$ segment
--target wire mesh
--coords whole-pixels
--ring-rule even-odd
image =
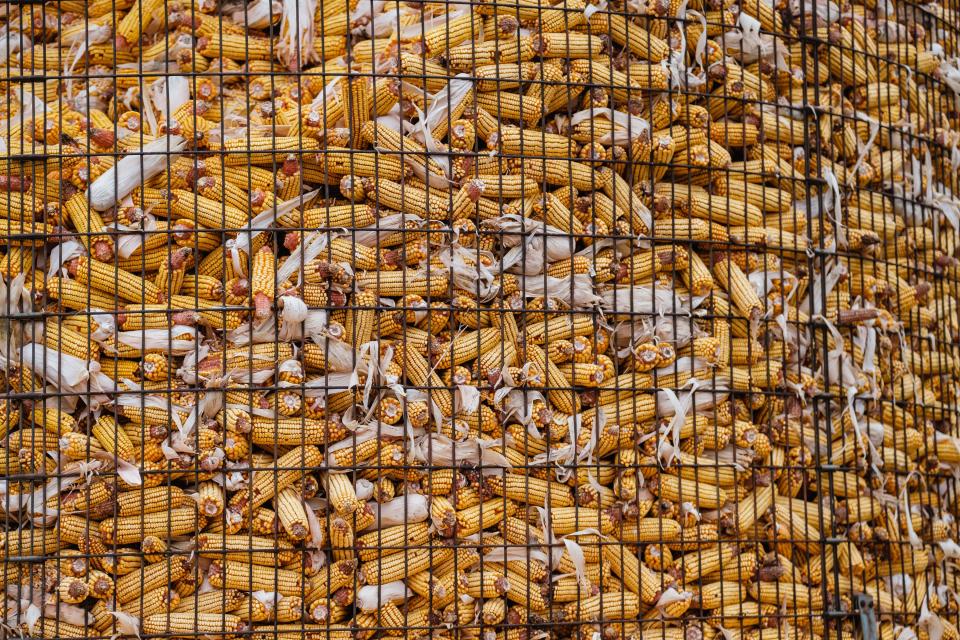
[[[3,147],[0,176],[2,563],[4,636],[365,640],[373,638],[759,640],[957,640],[958,346],[957,269],[960,61],[953,2],[704,0],[477,0],[421,2],[390,0],[62,0],[5,4],[0,16]]]

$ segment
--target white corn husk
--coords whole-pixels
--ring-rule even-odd
[[[51,278],[57,275],[57,273],[64,264],[74,258],[86,255],[87,253],[84,245],[75,240],[67,240],[56,245],[51,251],[48,260],[48,266],[47,277]]]
[[[365,530],[371,530],[400,525],[407,523],[411,524],[426,521],[430,514],[429,502],[426,496],[419,494],[407,494],[396,498],[386,503],[367,503],[373,508],[374,522]]]
[[[271,20],[274,20],[282,15],[283,8],[283,4],[281,0],[253,0],[242,8],[238,8],[231,13],[231,18],[237,23],[253,29],[260,29],[267,28],[272,24]]]
[[[426,143],[426,132],[432,133],[440,124],[448,121],[450,112],[465,100],[473,88],[473,81],[470,74],[462,73],[451,78],[444,88],[430,96],[427,102],[427,109],[423,119],[423,127],[414,132],[412,136],[422,143]],[[418,24],[409,26],[418,28],[422,25]]]
[[[78,395],[85,400],[89,398],[101,403],[107,399],[105,394],[115,392],[117,388],[115,382],[101,372],[99,363],[95,361],[88,361],[57,351],[36,343],[29,343],[22,347],[20,353],[20,362],[36,375],[67,392]]]
[[[20,354],[19,350],[22,345],[36,339],[43,331],[43,323],[16,319],[33,311],[32,292],[26,285],[27,273],[21,273],[8,282],[0,275],[0,338],[0,364],[12,364],[20,361]]]
[[[164,171],[170,161],[176,158],[178,153],[186,146],[186,142],[182,137],[169,135],[149,143],[139,150],[122,158],[117,164],[106,171],[89,186],[87,194],[91,207],[98,211],[104,211],[112,207],[146,181]]]
[[[48,111],[46,104],[27,89],[25,85],[21,85],[17,88],[10,88],[15,95],[14,101],[20,104],[20,111],[6,122],[0,122],[4,129],[12,128],[24,122],[35,120],[39,118]],[[4,145],[7,141],[4,138]]]
[[[359,229],[351,233],[351,239],[358,244],[369,247],[377,247],[382,240],[404,230],[409,230],[411,223],[421,228],[427,222],[417,214],[403,213],[392,213],[378,219],[373,225]]]
[[[5,62],[9,59],[10,55],[32,48],[33,44],[29,36],[18,31],[9,31],[9,25],[4,25],[0,30],[0,63]]]
[[[776,66],[776,68],[785,71],[790,71],[790,66],[784,56],[784,52],[788,50],[783,42],[778,41],[773,35],[760,33],[761,26],[758,20],[741,10],[738,18],[737,29],[724,33],[722,41],[726,49],[737,54],[738,61],[744,64],[751,64],[759,60],[764,60]]]
[[[562,278],[557,278],[547,275],[523,276],[518,277],[521,292],[526,298],[543,297],[556,299],[573,308],[582,309],[592,307],[603,299],[594,292],[592,277],[588,274],[575,274]]]
[[[164,123],[170,123],[174,112],[184,104],[190,101],[190,82],[185,76],[169,76],[159,80],[152,85],[149,93],[149,97],[155,109],[162,117]]]
[[[144,352],[161,352],[173,355],[184,355],[195,350],[197,346],[198,331],[196,327],[176,325],[169,329],[146,329],[130,331],[124,331],[116,333],[115,338],[119,343]],[[191,335],[193,339],[176,339],[171,336]]]
[[[572,237],[560,230],[539,221],[526,218],[516,214],[508,214],[489,221],[490,226],[502,232],[503,245],[510,248],[501,260],[500,268],[525,275],[536,275],[542,273],[548,264],[569,259],[574,253],[576,246]]]
[[[455,441],[442,434],[436,433],[428,433],[417,440],[417,447],[414,455],[418,460],[441,466],[453,466],[466,463],[482,467],[492,473],[500,473],[499,469],[509,469],[513,467],[502,454],[493,451],[490,447],[503,445],[500,440],[491,441],[472,438],[461,441]]]
[[[362,586],[357,592],[355,602],[360,611],[369,612],[376,611],[386,603],[401,604],[414,595],[402,580],[383,584]]]
[[[569,125],[574,126],[582,122],[589,121],[595,118],[602,118],[611,122],[614,126],[612,131],[596,139],[595,142],[603,145],[628,146],[637,138],[650,132],[650,125],[648,121],[638,116],[608,108],[594,107],[573,113],[570,118]]]
[[[278,59],[291,71],[298,71],[308,64],[319,61],[315,50],[314,35],[314,18],[317,8],[317,0],[282,0],[282,15],[279,40],[276,46]]]
[[[449,268],[451,278],[456,286],[479,296],[481,300],[487,300],[498,292],[494,283],[497,275],[494,267],[495,261],[493,254],[488,251],[464,247],[453,241],[435,252],[442,264]],[[482,257],[486,257],[491,266],[487,266],[478,260]]]
[[[656,339],[670,343],[679,348],[686,345],[700,331],[694,322],[693,311],[701,302],[701,298],[685,299],[676,294],[674,288],[668,284],[658,284],[657,286],[643,285],[611,288],[600,295],[600,308],[609,313],[624,315],[631,320],[616,324],[613,329],[612,341],[619,357],[629,356],[637,344]]]

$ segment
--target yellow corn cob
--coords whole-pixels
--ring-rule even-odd
[[[597,11],[588,21],[591,32],[603,35],[608,35],[618,45],[625,46],[635,55],[652,62],[659,62],[667,58],[670,52],[667,42],[655,36],[636,24],[628,21],[626,17],[617,13],[604,11]]]
[[[719,283],[729,294],[734,303],[743,315],[752,320],[759,318],[763,311],[763,305],[758,296],[739,265],[727,258],[723,258],[714,264],[713,273]]]
[[[511,500],[528,503],[532,505],[542,505],[546,500],[553,506],[573,506],[573,498],[568,487],[559,483],[546,481],[535,477],[512,474],[506,474],[502,477],[494,476],[487,476],[487,487],[497,495],[504,496]]]
[[[162,0],[147,0],[142,3],[134,3],[131,9],[117,25],[115,33],[118,39],[118,46],[134,46],[139,40],[142,32],[153,18],[153,13],[163,8]]]
[[[238,616],[224,613],[206,613],[192,612],[176,613],[172,612],[151,615],[143,618],[142,629],[143,633],[152,634],[168,634],[174,636],[189,636],[196,633],[213,634],[237,634],[246,631],[249,627],[248,623]]]
[[[80,332],[67,328],[61,328],[60,324],[47,320],[43,335],[43,340],[47,347],[80,358],[95,360],[99,360],[100,354],[99,345]]]
[[[360,569],[360,578],[367,584],[383,584],[417,574],[433,565],[447,561],[453,557],[453,550],[448,548],[440,548],[438,549],[406,549],[401,552],[372,561],[363,563]]]
[[[277,563],[288,564],[297,557],[292,545],[288,542],[260,536],[240,535],[201,534],[196,537],[196,544],[199,556],[217,559],[222,559],[266,566],[276,566]]]
[[[172,583],[187,575],[191,568],[191,564],[186,558],[174,556],[168,560],[147,566],[127,574],[117,580],[115,590],[117,601],[122,604],[131,602],[152,590]]]
[[[298,492],[289,487],[279,492],[274,500],[278,517],[284,529],[292,540],[304,540],[309,533],[309,523],[306,508]]]
[[[249,513],[270,499],[279,491],[293,484],[301,478],[309,468],[319,466],[323,458],[319,450],[314,446],[307,445],[298,447],[276,459],[276,466],[278,470],[276,474],[258,473],[248,489],[237,492],[231,497],[230,506],[244,514]]]
[[[369,341],[372,335],[376,313],[375,309],[377,300],[375,295],[371,292],[362,291],[354,294],[353,303],[347,313],[346,320],[344,324],[346,331],[344,338],[345,341],[357,347]]]
[[[101,445],[104,449],[125,460],[133,460],[135,455],[135,446],[123,430],[118,428],[116,421],[110,416],[104,415],[96,421],[91,429],[91,433]]]
[[[546,383],[548,390],[548,396],[551,402],[562,412],[568,414],[575,414],[579,412],[581,405],[579,397],[568,388],[569,384],[560,369],[548,359],[544,351],[535,345],[530,344],[525,348],[529,360],[535,363],[540,369],[546,373]]]
[[[523,154],[553,158],[569,158],[577,156],[578,147],[576,143],[565,137],[560,135],[534,131],[512,126],[506,126],[501,128],[496,140],[496,144],[502,153],[521,156]]]
[[[254,418],[250,437],[252,443],[270,447],[278,446],[326,444],[337,441],[346,436],[348,432],[341,425],[325,420],[316,420],[305,418]]]
[[[234,589],[252,589],[279,593],[285,596],[294,596],[299,594],[303,587],[303,577],[299,572],[258,565],[253,565],[235,561],[228,560],[220,562],[215,562],[210,566],[209,573],[210,583],[217,588]]]
[[[357,509],[357,495],[352,482],[347,475],[341,474],[329,474],[326,481],[327,493],[328,499],[338,514],[344,517],[348,517]]]
[[[628,620],[636,616],[639,611],[639,599],[636,594],[628,592],[610,592],[589,597],[577,602],[568,604],[564,609],[565,619],[570,620],[587,621],[603,619],[608,620],[613,619]]]
[[[225,500],[224,489],[218,483],[211,481],[200,482],[198,489],[198,497],[197,501],[199,508],[199,512],[206,517],[213,518],[219,516],[223,513],[225,506]]]
[[[100,534],[106,542],[114,544],[125,544],[142,541],[144,536],[151,535],[182,535],[195,530],[199,527],[196,508],[192,507],[185,507],[171,510],[165,513],[161,512],[149,514],[143,517],[137,516],[130,516],[110,518],[101,522],[99,528]]]
[[[359,560],[368,561],[396,553],[407,547],[413,548],[426,545],[429,539],[429,525],[425,523],[411,523],[413,524],[389,527],[358,536],[356,542]]]
[[[660,587],[660,576],[643,563],[640,559],[631,552],[613,547],[604,547],[604,559],[609,562],[613,572],[621,578],[625,587],[638,596],[643,603],[652,604],[657,599]]]
[[[121,298],[114,298],[115,291],[111,288],[111,295],[97,290],[92,290],[87,286],[76,281],[58,277],[54,277],[47,280],[47,292],[50,297],[58,301],[63,307],[77,311],[82,311],[88,309],[99,309],[108,310],[116,308]]]
[[[433,219],[443,219],[447,218],[448,200],[448,193],[435,188],[427,190],[409,185],[403,185],[384,178],[366,178],[350,175],[344,177],[340,182],[341,190],[351,194],[362,194],[366,197],[377,202],[379,206]]]
[[[335,561],[346,561],[354,557],[353,550],[355,543],[355,533],[353,525],[342,517],[337,516],[330,521],[329,532],[332,553]]]
[[[453,401],[451,393],[444,386],[441,380],[432,369],[424,357],[409,348],[398,346],[394,357],[402,364],[405,375],[416,387],[429,389],[427,393],[431,401],[436,404],[444,416],[450,416],[453,412]]]
[[[224,160],[227,166],[241,166],[249,164],[270,164],[275,163],[282,164],[284,158],[291,152],[315,151],[319,149],[317,141],[310,138],[285,137],[281,136],[272,136],[268,137],[237,138],[223,142],[223,149],[226,153]]]
[[[105,232],[105,225],[99,213],[89,206],[85,194],[77,193],[64,204],[63,208],[78,233],[91,256],[102,262],[108,262],[114,257],[114,242]]]
[[[267,38],[228,33],[218,33],[212,28],[205,45],[198,50],[204,57],[213,58],[223,57],[233,60],[243,61],[250,60],[270,60],[272,56],[273,46],[271,41]]]
[[[159,302],[162,294],[153,283],[131,273],[97,261],[90,260],[86,257],[79,257],[69,263],[68,267],[71,274],[78,281],[102,292],[114,293],[119,297],[130,302]]]
[[[718,508],[727,502],[727,493],[719,487],[699,482],[667,475],[660,475],[655,490],[660,497],[677,502],[690,502],[704,508]]]
[[[205,227],[224,229],[235,233],[244,228],[249,218],[243,210],[234,207],[181,189],[172,189],[171,194],[171,212],[178,217],[191,220]]]

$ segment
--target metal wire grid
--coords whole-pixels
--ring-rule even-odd
[[[932,640],[957,633],[951,548],[944,543],[954,538],[955,468],[948,452],[956,455],[954,365],[944,364],[946,358],[954,358],[953,330],[956,320],[954,255],[949,200],[935,196],[931,183],[935,174],[941,182],[951,185],[956,173],[951,154],[957,151],[949,126],[937,127],[895,117],[903,105],[892,101],[876,110],[871,123],[854,109],[857,88],[837,79],[829,56],[838,56],[840,68],[894,67],[936,99],[924,102],[930,111],[919,116],[929,122],[943,121],[952,126],[957,110],[948,85],[950,78],[942,64],[931,71],[893,60],[888,46],[883,53],[880,44],[887,44],[879,33],[876,53],[837,38],[836,28],[812,25],[812,15],[826,16],[829,22],[849,26],[847,18],[836,19],[829,4],[813,6],[803,0],[798,7],[774,6],[774,12],[783,18],[784,31],[770,42],[763,64],[789,52],[791,68],[800,67],[806,75],[777,85],[774,99],[725,93],[740,87],[724,83],[722,63],[705,69],[713,92],[707,101],[699,88],[673,82],[665,90],[629,95],[635,102],[613,100],[614,107],[635,109],[639,114],[654,100],[720,102],[719,114],[750,121],[757,113],[742,114],[745,104],[794,117],[794,127],[802,130],[802,144],[764,141],[781,153],[789,153],[797,168],[793,176],[778,176],[786,192],[799,186],[796,205],[780,216],[781,223],[809,234],[809,247],[778,246],[775,237],[765,247],[750,241],[749,223],[738,238],[714,218],[706,220],[709,233],[692,241],[681,235],[682,217],[658,210],[656,198],[646,198],[657,216],[656,228],[647,234],[657,248],[683,249],[712,265],[722,256],[751,250],[754,270],[768,271],[786,282],[789,275],[805,281],[809,297],[803,316],[771,313],[773,302],[762,297],[765,313],[748,323],[729,303],[724,287],[715,286],[694,313],[658,304],[654,309],[636,310],[634,298],[619,302],[616,314],[597,305],[549,308],[549,318],[588,314],[599,339],[601,331],[640,319],[662,327],[676,336],[694,323],[709,335],[727,329],[763,339],[760,361],[768,374],[784,364],[777,384],[734,390],[727,408],[737,420],[753,422],[757,432],[772,440],[778,456],[768,456],[737,471],[755,489],[731,492],[733,508],[728,506],[718,514],[700,508],[701,523],[686,523],[682,530],[683,558],[701,558],[718,545],[737,545],[737,556],[721,554],[719,569],[710,579],[686,582],[683,573],[675,568],[657,573],[657,601],[643,603],[639,615],[604,608],[600,619],[566,615],[563,608],[597,595],[628,591],[609,570],[611,547],[621,565],[630,553],[645,559],[648,549],[672,543],[680,556],[671,522],[691,517],[690,508],[667,500],[654,500],[651,517],[660,517],[659,535],[641,542],[621,542],[622,532],[642,508],[635,501],[615,495],[612,506],[601,511],[616,514],[616,529],[578,545],[597,562],[589,561],[587,573],[598,577],[577,581],[575,600],[558,602],[555,595],[565,586],[553,565],[548,582],[535,583],[533,590],[547,595],[548,609],[537,611],[516,598],[515,566],[508,585],[494,586],[494,595],[466,595],[470,575],[497,571],[495,562],[460,568],[460,555],[454,555],[452,562],[458,579],[451,583],[458,597],[450,599],[440,588],[404,599],[397,607],[403,625],[397,626],[388,606],[366,613],[354,601],[368,574],[354,571],[348,584],[320,604],[336,611],[338,619],[319,624],[306,602],[300,631],[292,623],[258,621],[228,630],[225,616],[222,630],[201,628],[210,622],[196,608],[186,610],[194,616],[194,631],[155,633],[137,627],[140,636],[219,636],[231,632],[255,637],[506,636],[508,638],[586,636],[602,638],[651,634],[686,638],[717,637],[812,636],[863,634],[858,617],[861,602],[855,596],[863,592],[873,597],[880,634],[886,638],[909,638],[910,631]],[[163,385],[133,384],[111,377],[122,388],[91,392],[87,384],[58,384],[56,369],[65,366],[52,351],[34,367],[40,378],[24,376],[23,344],[44,343],[47,347],[64,353],[63,334],[45,343],[45,336],[58,326],[67,329],[69,320],[109,324],[102,318],[111,316],[120,327],[133,313],[124,307],[131,300],[118,295],[114,308],[95,309],[93,288],[88,288],[87,311],[57,305],[61,297],[43,285],[51,280],[44,274],[60,272],[56,267],[48,272],[52,247],[71,240],[79,240],[88,249],[95,235],[65,217],[63,204],[86,187],[81,171],[84,166],[91,177],[104,158],[115,160],[139,153],[133,147],[121,149],[112,142],[109,150],[96,145],[88,129],[80,142],[69,134],[69,110],[57,109],[56,117],[37,116],[47,138],[41,143],[25,126],[16,127],[17,102],[24,102],[25,90],[49,103],[62,96],[74,111],[102,110],[118,125],[112,131],[114,140],[120,139],[123,111],[138,111],[146,123],[145,111],[151,109],[148,87],[172,74],[169,69],[156,70],[114,45],[113,39],[81,46],[41,48],[39,42],[54,42],[72,18],[92,24],[96,2],[84,8],[84,2],[20,3],[7,5],[8,25],[19,21],[20,29],[7,28],[6,206],[12,220],[16,197],[44,185],[40,199],[45,205],[35,218],[53,228],[21,229],[4,235],[6,292],[10,292],[15,275],[33,270],[40,275],[29,288],[28,305],[6,297],[4,317],[7,371],[4,391],[6,532],[3,560],[7,633],[48,637],[112,637],[133,634],[122,619],[102,627],[103,610],[130,610],[97,597],[64,607],[62,595],[53,595],[70,571],[65,567],[81,560],[119,580],[126,569],[116,568],[127,559],[133,564],[163,564],[171,571],[187,559],[189,572],[169,585],[164,580],[159,588],[169,588],[166,598],[195,603],[193,591],[204,592],[210,586],[210,563],[235,561],[247,552],[235,551],[231,556],[209,550],[198,553],[191,543],[201,530],[209,536],[223,535],[228,513],[199,521],[189,534],[174,533],[168,525],[165,537],[171,545],[155,554],[147,554],[138,542],[96,546],[101,521],[120,513],[114,492],[144,492],[147,484],[168,488],[170,503],[177,488],[191,492],[221,469],[205,467],[199,428],[192,441],[195,454],[183,452],[167,464],[144,465],[140,461],[147,455],[143,444],[135,460],[142,484],[123,487],[118,463],[102,456],[100,468],[84,467],[78,479],[75,463],[60,450],[70,414],[78,434],[89,434],[97,417],[113,416],[121,425],[132,421],[116,398],[140,398],[143,407],[159,408],[169,416],[170,434],[184,417],[166,404],[196,406],[219,392],[249,392],[251,386],[238,379],[198,381],[188,384],[172,377]],[[297,488],[315,511],[328,537],[319,549],[310,550],[311,539],[296,542],[295,562],[282,569],[279,550],[276,562],[266,564],[278,582],[283,570],[304,576],[302,595],[306,599],[308,579],[317,574],[331,580],[338,560],[356,553],[350,548],[331,548],[329,528],[338,515],[326,505],[326,474],[338,471],[378,482],[390,478],[396,494],[421,492],[424,480],[452,467],[465,485],[449,495],[454,508],[462,512],[459,502],[486,498],[478,513],[484,519],[484,508],[508,510],[516,501],[483,489],[487,477],[505,473],[501,467],[490,465],[487,456],[476,456],[476,444],[454,445],[452,460],[477,457],[476,463],[436,464],[433,449],[436,442],[417,433],[417,445],[426,443],[426,461],[367,460],[361,465],[277,466],[274,456],[282,455],[289,447],[262,445],[254,447],[260,455],[231,463],[229,471],[254,478],[270,473],[275,494],[280,488],[278,474],[287,470],[309,475]],[[700,501],[698,481],[690,479],[700,473],[718,472],[724,466],[718,459],[716,470],[699,464],[659,460],[661,443],[669,443],[669,430],[660,432],[674,408],[656,372],[649,386],[621,385],[619,377],[612,389],[619,398],[621,393],[649,394],[666,420],[648,419],[636,425],[637,435],[625,447],[636,454],[596,459],[578,456],[581,446],[556,427],[544,429],[546,450],[572,445],[573,457],[564,464],[522,464],[511,458],[511,473],[523,478],[548,477],[556,481],[555,472],[572,473],[572,495],[590,505],[594,481],[604,486],[604,490],[613,492],[611,477],[620,480],[630,474],[662,482],[670,467],[684,470],[677,475],[681,491],[686,483]],[[254,114],[269,121],[275,105],[253,95],[253,79],[266,84],[268,96],[288,96],[284,89],[293,81],[300,95],[317,94],[310,82],[319,79],[322,86],[338,75],[346,75],[322,53],[317,79],[277,65],[267,73],[255,65],[209,64],[201,35],[194,47],[182,48],[176,54],[178,75],[191,83],[191,95],[198,90],[192,84],[207,80],[241,89],[228,97],[226,88],[216,97],[222,114],[234,102],[246,103],[243,115]],[[894,208],[874,230],[879,239],[864,240],[865,250],[838,246],[844,232],[849,241],[861,227],[834,206],[833,185],[824,172],[825,158],[846,164],[849,170],[850,150],[839,149],[836,137],[825,137],[826,118],[839,130],[868,125],[869,138],[854,145],[854,154],[864,153],[868,167],[879,174],[857,186],[838,184],[846,200],[866,193],[883,193],[883,203]],[[924,321],[908,322],[899,333],[894,324],[876,332],[878,365],[881,372],[882,397],[864,401],[860,394],[848,398],[843,355],[837,353],[837,334],[851,343],[861,342],[861,331],[878,327],[887,312],[897,321],[900,301],[910,295],[903,287],[911,286],[925,304],[934,321],[921,328]],[[523,295],[518,309],[507,296],[494,296],[482,308],[463,309],[453,304],[455,281],[441,295],[424,295],[431,316],[450,314],[444,326],[425,325],[434,358],[451,347],[433,334],[464,332],[464,326],[501,326],[499,349],[506,353],[508,337],[501,317],[512,312],[519,326],[530,329],[546,314]],[[690,14],[678,19],[677,6],[650,4],[648,17],[636,17],[637,7],[612,5],[601,11],[632,17],[625,22],[628,42],[639,36],[629,33],[634,28],[648,37],[658,21],[688,29],[701,24],[721,43],[729,32],[743,32],[729,6],[707,4],[699,7],[703,20]],[[748,157],[750,145],[733,148],[726,136],[719,136],[722,147],[731,149],[734,165],[719,169],[684,160],[683,154],[675,154],[661,183],[675,185],[664,198],[672,202],[683,200],[676,188],[690,183],[709,182],[716,189],[722,182],[751,181],[757,172],[749,164],[737,164]],[[369,78],[377,100],[376,85],[401,78],[408,81],[397,86],[401,103],[422,101],[415,88],[432,80],[448,82],[446,75],[399,73],[389,63],[389,55],[377,61],[385,63],[371,70],[370,60],[362,59],[360,41],[383,39],[358,35],[364,24],[351,23],[352,32],[345,36],[351,83]],[[888,17],[915,31],[922,26],[935,40],[920,36],[917,41],[940,44],[942,60],[950,60],[956,52],[955,7],[898,2]],[[696,448],[696,440],[720,441],[723,426],[717,413],[700,408],[700,398],[727,395],[723,371],[734,362],[719,362],[707,373],[697,372],[703,388],[677,387],[676,394],[698,399],[689,410],[697,436],[689,441]],[[569,92],[569,103],[556,112],[570,116],[578,110],[577,99],[590,90],[625,92],[629,88],[593,79],[593,69],[621,68],[631,81],[631,67],[625,61],[614,33],[606,33],[604,55],[588,58],[587,81],[568,77],[560,84]],[[207,318],[195,336],[197,353],[203,345],[219,358],[219,372],[229,371],[228,358],[222,347],[230,312],[251,315],[256,309],[252,301],[241,304],[203,304],[195,293],[193,311],[213,314],[221,318],[219,327]],[[171,2],[149,4],[159,33],[180,29],[189,36],[197,34],[204,15],[217,16],[224,7],[208,7],[206,2],[174,6]],[[565,158],[572,177],[575,162],[623,172],[629,181],[634,165],[647,164],[652,174],[658,163],[648,158],[629,157],[616,151],[620,146],[600,145],[592,155]],[[576,240],[578,250],[610,241],[627,245],[623,255],[635,251],[636,232],[628,226],[598,231],[596,196],[587,201],[593,224],[580,233],[565,235]],[[480,140],[471,149],[452,154],[479,165],[487,158],[499,159],[503,175],[516,170],[511,160],[549,159],[548,155],[527,151],[522,140],[519,154],[497,150],[497,139]],[[256,394],[250,392],[247,414],[271,419],[260,400],[283,392],[316,392],[332,385],[282,382],[277,374],[255,384]],[[310,227],[301,222],[266,232],[267,244],[281,257],[290,252],[285,249],[286,233],[342,233],[341,237],[357,246],[359,232],[368,225]],[[548,540],[508,541],[509,548],[520,551],[529,567],[546,553],[551,566],[556,552],[575,553],[577,536],[555,536]],[[531,13],[561,10],[565,19],[579,26],[583,7],[470,3],[470,9],[514,13],[522,28],[531,28]],[[772,482],[781,496],[793,496],[786,507],[761,513],[756,526],[738,530],[733,524],[742,509],[754,506],[759,493]],[[355,319],[362,308],[356,304],[353,283],[326,282],[328,299],[335,304],[310,311],[326,311],[328,318]],[[430,251],[437,252],[451,240],[444,221],[424,228],[388,232],[403,238],[393,251],[417,249],[412,243],[425,239]],[[293,155],[301,169],[339,145],[321,137],[320,151],[306,150],[306,144],[277,152],[265,167],[276,176]],[[425,163],[422,150],[398,150],[378,146],[348,150],[352,174],[364,155],[386,165],[391,157],[414,158],[412,164]],[[460,537],[431,535],[426,543],[416,545],[440,559],[451,543],[456,548],[492,552],[481,545],[485,534]],[[563,384],[517,386],[524,401],[538,391],[549,396],[551,391],[578,397],[585,409],[599,402],[599,392]],[[882,514],[850,527],[851,515],[846,509],[861,494],[893,496],[893,502],[882,502]],[[397,341],[417,327],[407,318],[423,312],[419,306],[407,306],[398,295],[388,303],[383,295],[376,303],[377,315],[401,311],[401,334],[384,338]],[[475,262],[482,262],[481,246],[492,244],[495,257],[501,259],[509,233],[478,223],[474,247]],[[939,372],[923,376],[923,386],[898,393],[893,382],[882,377],[907,361],[914,370]],[[180,246],[173,229],[115,229],[107,233],[117,247],[121,238],[161,236],[168,253]],[[312,206],[325,207],[348,196],[339,175],[320,181],[302,181],[321,190]],[[731,605],[727,594],[723,608],[701,607],[701,586],[724,580],[738,594]],[[209,163],[231,155],[247,156],[248,150],[234,152],[210,148],[209,141],[192,141],[180,157],[198,157]],[[940,252],[918,249],[917,244],[899,241],[909,232],[898,225],[909,219],[909,227],[928,225]],[[777,334],[806,349],[802,361],[781,356],[781,363],[766,357]],[[453,381],[419,386],[402,370],[399,381],[408,394],[423,391],[431,401],[436,393],[459,391]],[[110,488],[110,497],[96,511],[79,509],[70,513],[70,501],[58,497],[64,490],[71,501],[94,495],[94,487]],[[850,288],[815,285],[832,272],[838,262],[861,264],[859,273],[845,275]],[[507,586],[509,613],[491,623],[481,614],[480,603],[503,596],[498,591]],[[518,503],[514,516],[533,525],[540,523],[536,507],[544,507],[549,520],[552,485],[548,485],[547,504]],[[373,430],[379,442],[391,443],[407,456],[412,444],[395,430],[379,426]],[[757,598],[749,595],[749,585],[764,584],[780,592],[777,604],[747,606]],[[82,545],[70,542],[58,525],[65,515],[83,518]],[[675,618],[660,598],[672,586],[682,598],[692,598],[692,605]],[[249,360],[271,368],[284,357],[286,343],[274,342],[274,358],[254,355],[254,346],[249,346]],[[369,423],[366,407],[375,408],[358,393],[346,422]],[[141,2],[111,2],[114,31],[125,13],[142,9]],[[852,291],[872,296],[878,312],[850,310]],[[100,368],[112,361],[102,339],[99,346],[91,333],[80,333],[90,350],[99,350]],[[575,530],[592,529],[598,506],[582,506]],[[481,402],[487,403],[495,388],[502,388],[503,378],[475,379],[475,384],[485,395]],[[226,222],[211,230],[221,242],[248,230]],[[519,451],[537,451],[539,440],[523,423],[523,441],[512,444]],[[923,443],[917,456],[905,456],[911,420]],[[542,104],[554,83],[531,78],[523,85],[536,88]],[[38,407],[59,413],[53,425],[39,424],[33,413]],[[868,416],[883,417],[882,422],[892,428],[880,438],[868,427]],[[547,116],[524,127],[544,131],[564,123]],[[378,399],[397,390],[377,379],[370,392]],[[868,271],[895,264],[897,276],[868,277]],[[456,190],[429,193],[452,209]],[[404,504],[404,539],[418,518]],[[886,149],[885,162],[872,162],[867,144]],[[247,621],[255,611],[256,599],[245,599],[246,610],[232,612]],[[349,92],[344,110],[348,126],[355,124],[350,114],[358,110]],[[430,422],[425,433],[440,429],[453,436],[449,421]],[[764,155],[760,164],[760,175],[781,171]],[[215,17],[220,37],[230,34],[229,19]],[[867,6],[840,7],[846,17],[876,8]],[[503,424],[519,420],[499,406],[495,416]],[[239,135],[253,142],[253,115],[244,129],[241,122]],[[823,606],[802,605],[799,595],[820,596]],[[632,423],[617,412],[605,417],[625,429]],[[87,440],[87,460],[96,460],[95,450],[105,443]],[[303,364],[303,344],[318,338],[296,340],[295,359]],[[248,536],[250,562],[253,562],[254,534],[249,528],[238,535]],[[923,173],[924,151],[929,150],[934,173]],[[526,244],[519,244],[521,262],[535,258]],[[558,185],[545,181],[537,186],[541,192],[559,192]],[[328,350],[336,338],[328,332],[317,335]],[[18,496],[38,490],[38,500],[24,504]],[[864,557],[856,567],[849,551],[852,543]],[[671,284],[651,280],[651,296]],[[105,262],[121,282],[119,260]],[[616,360],[617,372],[625,371],[631,355]],[[150,141],[144,127],[132,133],[144,144]],[[245,592],[269,591],[251,579]],[[223,251],[220,266],[226,274],[232,257]],[[759,566],[744,569],[747,555],[755,554]],[[166,172],[164,189],[174,189],[176,177]],[[547,275],[538,274],[524,283],[533,287],[539,277],[547,288]],[[572,279],[569,282],[569,300],[581,293]],[[911,588],[926,574],[929,590]],[[281,313],[270,315],[275,331],[281,328]],[[506,212],[513,198],[493,199]],[[503,519],[499,515],[484,531],[498,530]],[[903,510],[916,515],[919,527],[902,517]],[[381,545],[382,563],[396,547]],[[362,443],[356,431],[349,438],[358,452]],[[888,181],[905,186],[899,193],[886,188]],[[632,144],[634,120],[627,120],[627,135]],[[249,171],[248,192],[254,192],[254,170]],[[499,97],[509,89],[498,91],[498,107],[502,111],[509,108]],[[628,344],[643,343],[630,329]],[[423,261],[429,279],[436,263]],[[497,138],[510,118],[498,120]],[[421,12],[420,30],[426,31],[428,18]],[[360,361],[361,352],[351,352],[353,367]],[[105,68],[85,69],[97,55],[98,65]],[[48,450],[48,437],[58,440],[54,451]],[[478,119],[473,106],[467,108],[468,118]],[[309,417],[299,414],[305,434]],[[445,158],[444,151],[430,151],[431,157]],[[13,540],[27,541],[15,553]],[[223,609],[227,608],[228,591],[222,591]],[[792,45],[798,44],[799,60],[794,60]],[[199,238],[196,234],[195,252],[202,255]],[[150,590],[141,574],[141,592]],[[709,138],[715,121],[705,123]],[[493,441],[496,431],[479,435]],[[347,135],[333,129],[328,138]],[[915,379],[897,378],[904,387]],[[195,116],[192,130],[198,130],[200,116]],[[35,48],[24,45],[31,33]],[[889,221],[897,220],[897,229],[886,228]],[[916,536],[920,546],[915,549],[909,537]],[[782,521],[784,512],[799,520]],[[178,356],[171,365],[176,368],[185,356]],[[904,354],[907,348],[915,355],[912,362]],[[776,99],[787,94],[792,105]],[[713,205],[724,201],[718,190]],[[273,536],[279,540],[286,534],[278,529]],[[297,128],[301,142],[306,137],[302,127]],[[602,277],[591,272],[591,285]],[[119,447],[119,434],[115,432],[114,451]],[[343,388],[329,389],[328,399]],[[537,180],[520,172],[524,182]],[[470,75],[472,83],[488,79]],[[588,255],[595,264],[600,251]],[[926,559],[926,571],[915,570]],[[134,65],[117,72],[119,64]],[[506,544],[494,538],[492,547]],[[300,105],[299,122],[307,105]],[[267,3],[270,14],[279,8]],[[20,54],[13,51],[19,37]],[[216,433],[214,423],[203,423]],[[221,201],[228,200],[224,185]],[[704,406],[722,402],[704,400]],[[549,262],[545,247],[541,258]]]

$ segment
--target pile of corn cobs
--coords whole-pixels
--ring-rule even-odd
[[[958,141],[957,12],[935,4],[688,0],[493,2],[63,0],[6,7],[0,32],[3,78],[0,216],[3,394],[0,409],[3,623],[7,632],[49,638],[141,636],[355,639],[392,638],[766,640],[861,632],[854,605],[867,593],[884,640],[960,640],[956,619],[958,423]]]

